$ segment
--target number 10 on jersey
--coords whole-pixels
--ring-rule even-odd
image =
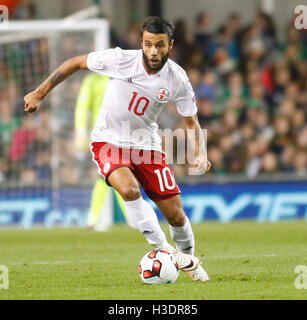
[[[138,116],[143,116],[149,104],[149,99],[143,96],[138,98],[137,99],[138,94],[137,92],[133,92],[133,95],[130,101],[128,110],[133,112]]]

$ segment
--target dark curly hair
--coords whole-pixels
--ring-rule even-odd
[[[170,42],[173,40],[173,36],[175,28],[174,24],[160,17],[156,16],[150,16],[145,19],[140,31],[141,40],[144,32],[145,31],[156,34],[167,34]]]

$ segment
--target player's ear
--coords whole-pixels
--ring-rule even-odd
[[[170,50],[173,48],[174,40],[173,38],[170,42]]]
[[[140,44],[142,48],[143,40],[143,34],[141,30],[140,33]]]

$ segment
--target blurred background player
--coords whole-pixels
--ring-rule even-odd
[[[76,102],[75,117],[75,144],[78,158],[81,162],[87,158],[89,150],[89,133],[93,128],[96,122],[104,95],[105,90],[107,86],[109,78],[103,75],[95,73],[89,73],[84,79]],[[107,186],[104,180],[99,177],[96,181],[92,193],[90,206],[87,218],[87,227],[88,227],[97,231],[106,231],[111,227],[113,218],[112,209],[113,205],[110,208],[109,201],[113,201],[113,192],[111,188]],[[123,201],[118,192],[114,190],[116,200],[126,220],[130,226],[132,226],[127,216]]]

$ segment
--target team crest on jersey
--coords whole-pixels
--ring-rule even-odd
[[[168,90],[164,88],[161,88],[157,90],[156,95],[157,99],[161,102],[163,102],[167,100],[169,96],[169,94]]]

